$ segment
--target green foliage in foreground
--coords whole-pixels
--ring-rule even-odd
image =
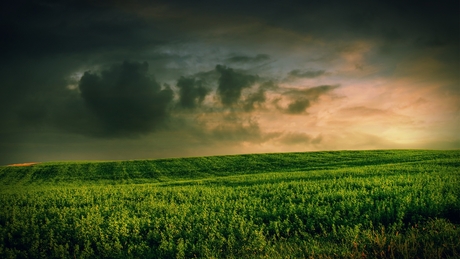
[[[87,163],[50,163],[20,168],[0,167],[0,258],[273,258],[460,258],[460,151],[408,151],[352,151],[248,155],[143,161]]]

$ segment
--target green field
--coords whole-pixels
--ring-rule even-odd
[[[460,151],[396,150],[348,151],[245,155],[149,160],[98,162],[67,162],[45,163],[24,167],[0,167],[0,258],[460,258]]]

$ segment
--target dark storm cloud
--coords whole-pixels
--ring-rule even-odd
[[[301,114],[305,112],[312,104],[312,103],[317,102],[320,96],[328,94],[335,89],[339,87],[338,85],[323,85],[319,86],[313,87],[306,89],[288,89],[282,94],[292,100],[287,106],[286,108],[283,108],[278,105],[279,99],[275,100],[275,105],[281,110],[286,113],[291,114]]]
[[[60,1],[40,0],[38,1],[11,1],[2,5],[0,28],[2,35],[0,46],[4,50],[1,55],[7,58],[14,58],[18,56],[43,58],[50,55],[75,53],[81,54],[116,51],[132,52],[150,46],[164,43],[169,34],[166,30],[161,30],[137,16],[112,7],[106,4],[84,1]]]
[[[270,56],[265,54],[259,54],[255,56],[254,57],[241,55],[242,56],[234,56],[230,58],[227,59],[228,62],[235,63],[255,63],[269,60],[270,58]]]
[[[204,15],[208,13],[218,14],[223,18],[234,15],[241,19],[245,17],[256,17],[270,25],[310,34],[319,35],[330,38],[334,38],[346,36],[347,38],[360,36],[381,37],[391,28],[398,28],[398,34],[405,35],[433,38],[456,40],[458,43],[458,2],[450,0],[430,1],[408,1],[388,0],[368,1],[362,0],[340,1],[336,0],[330,1],[302,1],[292,0],[263,2],[259,0],[218,2],[212,1],[199,1],[173,0],[162,2],[173,10],[189,10]]]
[[[240,25],[250,20],[275,28],[324,39],[340,39],[345,41],[357,39],[379,39],[385,42],[409,42],[421,46],[448,46],[457,48],[459,41],[458,2],[447,0],[435,1],[366,1],[362,0],[342,1],[276,1],[272,2],[250,1],[227,2],[203,1],[136,1],[136,3],[115,1],[92,2],[84,1],[45,1],[11,1],[4,5],[1,12],[2,49],[10,49],[2,54],[12,56],[20,54],[30,56],[63,53],[77,53],[113,50],[134,51],[157,44],[164,44],[172,40],[181,41],[197,35],[201,37],[213,37],[214,28],[231,28],[235,25]],[[229,59],[237,62],[248,62],[267,58],[262,54],[254,57],[248,56],[236,56]]]
[[[203,85],[209,86],[210,85],[215,83],[219,78],[220,77],[220,73],[215,70],[217,69],[213,68],[212,70],[199,72],[192,75],[192,77],[196,79],[197,81],[201,81]]]
[[[256,82],[257,76],[250,75],[240,72],[234,70],[221,65],[217,65],[215,70],[221,74],[221,75],[218,81],[217,93],[220,98],[221,102],[224,106],[230,106],[237,102],[240,99],[242,90],[250,87]]]
[[[201,80],[197,80],[194,78],[190,78],[182,77],[177,81],[177,86],[179,89],[179,103],[181,107],[186,108],[192,109],[196,107],[202,103],[205,97],[209,92],[209,90],[203,86],[203,82]]]
[[[18,156],[22,146],[18,144],[26,138],[46,128],[59,127],[57,124],[71,122],[70,115],[66,111],[74,112],[80,108],[73,104],[78,104],[84,108],[78,94],[65,88],[69,83],[66,76],[72,73],[76,65],[74,60],[63,58],[59,60],[53,59],[38,60],[34,58],[19,58],[15,60],[2,60],[0,72],[0,114],[1,118],[0,123],[0,161],[8,161],[10,157]],[[59,117],[60,114],[66,114],[66,116]],[[85,126],[85,124],[79,124],[80,127]]]
[[[297,69],[289,72],[288,75],[289,77],[300,78],[313,78],[318,77],[325,74],[327,72],[323,70],[306,71],[302,71]]]
[[[42,127],[56,127],[71,132],[89,135],[102,135],[105,131],[100,128],[99,121],[83,102],[79,94],[66,88],[69,83],[69,76],[88,67],[97,67],[127,59],[136,59],[146,49],[163,44],[171,39],[170,30],[148,22],[135,14],[113,7],[110,2],[66,1],[42,0],[26,1],[3,1],[0,5],[0,49],[4,50],[0,54],[0,112],[3,119],[0,123],[0,142],[8,138],[5,132],[22,132],[28,130],[42,130]]]
[[[3,119],[0,123],[7,121],[8,127],[14,122],[19,123],[24,127],[46,123],[50,113],[57,102],[63,98],[67,98],[69,90],[65,88],[69,81],[65,78],[74,68],[75,64],[71,59],[57,60],[46,60],[24,59],[17,58],[18,60],[2,63],[4,69],[0,69],[0,79],[1,83],[0,92],[0,109]]]
[[[168,115],[168,107],[173,98],[173,91],[168,87],[162,89],[158,82],[154,79],[148,76],[148,63],[124,62],[120,65],[114,65],[110,68],[101,72],[100,75],[89,72],[85,72],[79,83],[79,87],[81,95],[87,106],[95,115],[100,121],[105,132],[108,136],[120,136],[147,133],[155,129],[164,122]]]
[[[2,82],[0,90],[0,108],[2,115],[0,138],[6,138],[7,132],[20,132],[48,130],[52,128],[59,129],[65,132],[89,136],[106,137],[125,137],[149,132],[163,124],[168,116],[167,108],[172,99],[172,91],[168,89],[162,89],[156,81],[147,75],[148,64],[126,62],[105,70],[98,74],[94,72],[88,72],[74,79],[68,78],[81,66],[71,58],[49,58],[44,60],[19,59],[15,62],[10,62],[10,66],[0,72]],[[69,90],[70,84],[74,89]]]

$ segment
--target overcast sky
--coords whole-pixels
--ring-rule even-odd
[[[446,1],[202,1],[47,1],[11,1],[0,8],[1,51],[0,56],[0,164],[65,160],[96,160],[137,159],[246,153],[357,149],[389,149],[412,148],[445,149],[460,148],[460,53],[459,4],[458,0]]]

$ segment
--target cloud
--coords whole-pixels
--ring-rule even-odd
[[[266,152],[262,146],[273,146],[272,151],[277,151],[281,145],[277,138],[264,142],[269,131],[292,132],[283,134],[288,147],[298,142],[307,143],[321,132],[323,139],[316,148],[390,148],[399,146],[369,137],[369,142],[360,134],[339,135],[347,128],[392,140],[399,138],[407,143],[415,139],[414,126],[420,134],[430,135],[430,142],[419,147],[435,147],[436,139],[443,141],[457,140],[459,105],[459,43],[458,2],[449,0],[413,2],[391,0],[385,1],[276,1],[264,3],[262,8],[259,1],[227,2],[171,0],[145,1],[71,1],[26,0],[5,2],[0,9],[2,40],[0,57],[0,161],[27,153],[51,160],[74,157],[88,159],[109,159],[103,153],[118,154],[120,160],[143,150],[145,159],[164,152],[169,148],[171,156],[179,156],[186,145],[192,155],[202,154],[195,146],[206,147],[208,154],[218,145],[223,155],[232,147],[251,142],[244,150]],[[346,98],[334,99],[334,106],[327,101],[335,92],[335,82],[341,82],[340,94]],[[280,82],[280,86],[264,87],[261,79]],[[147,68],[141,63],[119,64],[123,60],[144,60],[148,62]],[[75,145],[65,148],[62,139],[75,139]],[[307,88],[298,85],[307,78],[314,87]],[[124,143],[135,141],[139,146],[129,148]],[[226,118],[230,109],[239,119]],[[427,101],[422,105],[411,105],[420,98]],[[173,86],[178,98],[163,83]],[[310,114],[309,118],[284,114]],[[178,124],[178,119],[183,119],[189,127]],[[329,126],[340,131],[328,133]],[[95,147],[104,142],[106,150]],[[334,71],[334,76],[328,77],[328,71]],[[307,127],[310,135],[302,135]],[[129,83],[121,84],[123,76]],[[133,138],[151,132],[155,134]],[[175,105],[184,109],[170,109]],[[227,64],[230,68],[215,64]]]
[[[239,56],[234,56],[230,58],[227,59],[228,62],[235,63],[255,63],[269,60],[270,58],[270,56],[265,54],[259,54],[255,56],[254,57],[241,55]]]
[[[300,114],[304,112],[310,106],[310,102],[308,99],[302,98],[298,98],[300,99],[295,100],[289,104],[286,110],[287,113],[292,114]]]
[[[267,100],[266,93],[267,90],[274,90],[278,89],[278,85],[277,85],[272,81],[268,81],[261,84],[258,89],[257,92],[255,92],[248,94],[243,104],[243,110],[247,112],[250,112],[254,110],[258,106],[260,107]]]
[[[260,128],[259,123],[254,118],[247,116],[242,116],[239,114],[233,112],[224,115],[223,119],[219,121],[217,125],[208,125],[204,130],[206,138],[216,141],[221,142],[229,142],[233,144],[241,144],[242,142],[253,143],[263,143],[280,135],[278,132],[273,132],[269,133]]]
[[[217,93],[220,98],[221,102],[224,106],[231,106],[238,101],[241,97],[241,93],[244,88],[248,88],[252,86],[257,80],[257,76],[249,75],[239,72],[235,71],[231,68],[227,68],[226,66],[218,65],[216,67],[216,71],[222,75],[219,77],[218,84]]]
[[[319,85],[321,86],[317,86],[305,89],[286,89],[288,90],[284,92],[284,95],[291,96],[300,96],[298,95],[304,96],[310,99],[311,100],[317,100],[319,96],[326,94],[339,87],[339,85]]]
[[[127,136],[147,133],[155,129],[164,122],[168,116],[168,107],[173,98],[173,93],[171,89],[167,87],[162,89],[158,82],[147,75],[148,69],[148,63],[125,62],[120,65],[114,65],[107,70],[103,70],[99,75],[89,72],[85,72],[80,81],[78,86],[82,97],[87,107],[97,118],[101,124],[105,136]]]
[[[261,142],[263,138],[262,137],[262,132],[259,126],[256,122],[252,121],[248,121],[247,123],[243,123],[239,121],[232,122],[228,121],[220,124],[211,130],[210,134],[213,139],[220,141],[240,142],[244,141],[251,142]]]
[[[153,46],[165,41],[168,37],[166,32],[136,16],[125,11],[114,8],[108,4],[67,1],[63,2],[47,1],[33,1],[28,0],[15,3],[8,3],[1,13],[2,21],[0,29],[5,37],[0,43],[0,48],[9,50],[1,54],[8,59],[15,59],[19,56],[41,58],[62,54],[68,54],[72,53],[79,54],[97,53],[119,51],[129,51],[142,49]]]
[[[255,108],[255,104],[260,105],[266,101],[265,90],[261,88],[259,88],[257,92],[249,94],[245,100],[244,103],[243,109],[248,112],[251,111],[253,111]]]
[[[5,125],[0,125],[0,128],[10,128],[14,131],[18,131],[32,127],[40,127],[44,125],[49,125],[53,113],[58,110],[62,110],[61,106],[67,99],[79,98],[79,96],[74,94],[66,88],[68,81],[65,75],[70,74],[75,65],[71,60],[45,60],[23,59],[19,58],[15,63],[7,62],[8,66],[4,62],[0,74],[0,80],[2,83],[0,89],[0,108],[2,119],[1,124],[5,121]]]
[[[192,109],[196,107],[202,103],[205,97],[209,93],[209,89],[205,88],[201,80],[197,80],[194,78],[190,78],[182,77],[177,81],[177,86],[179,89],[179,103],[181,107],[186,108]]]
[[[303,71],[296,69],[294,70],[293,70],[288,73],[288,77],[295,78],[313,78],[318,77],[325,74],[327,72],[324,70],[317,70],[307,71]]]
[[[311,103],[317,102],[320,96],[328,94],[339,86],[337,85],[322,85],[318,86],[305,89],[288,89],[282,94],[287,97],[291,100],[291,101],[286,108],[280,107],[278,103],[282,99],[276,99],[275,104],[279,110],[289,114],[301,114],[305,112],[307,108],[308,108],[313,104]]]

